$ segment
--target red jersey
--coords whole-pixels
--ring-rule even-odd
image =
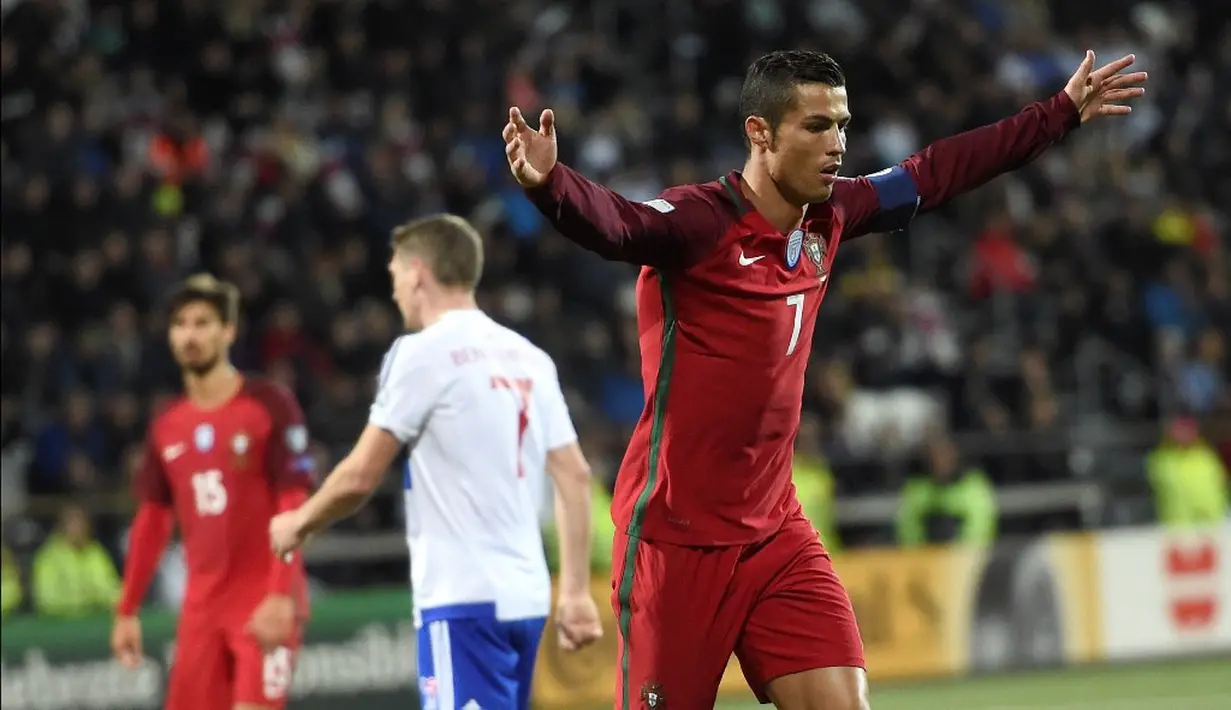
[[[243,620],[270,591],[269,581],[277,572],[274,566],[288,564],[274,557],[269,547],[269,521],[279,510],[279,494],[289,489],[311,490],[315,478],[302,411],[292,395],[282,388],[262,379],[245,378],[241,390],[223,405],[213,410],[202,410],[185,397],[175,400],[151,425],[137,482],[138,495],[143,503],[171,507],[180,530],[189,570],[184,612],[206,610],[240,615]],[[306,587],[301,556],[296,556],[291,564],[299,568],[289,591],[306,611]]]
[[[782,234],[744,199],[737,171],[711,183],[671,188],[645,204],[633,203],[557,164],[544,185],[527,193],[563,235],[606,257],[642,264],[636,298],[646,402],[617,478],[612,510],[615,522],[631,536],[686,545],[724,545],[753,543],[774,533],[799,506],[791,480],[794,443],[800,417],[805,372],[811,352],[814,324],[839,243],[866,233],[901,229],[916,214],[1027,162],[1080,122],[1075,107],[1063,92],[1004,121],[940,141],[894,167],[866,177],[838,180],[828,202],[809,206],[798,229]]]

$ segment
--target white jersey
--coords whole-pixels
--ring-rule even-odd
[[[404,481],[407,524],[416,624],[440,618],[490,614],[493,606],[498,621],[547,616],[550,606],[550,579],[543,553],[538,514],[544,497],[546,453],[577,440],[551,357],[519,334],[494,322],[479,310],[451,311],[423,331],[397,339],[386,355],[369,423],[390,432],[411,449]]]

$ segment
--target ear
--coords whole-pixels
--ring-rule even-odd
[[[432,277],[432,272],[430,267],[426,261],[422,257],[415,255],[407,257],[406,266],[406,275],[411,277],[412,289],[418,289],[423,287]]]
[[[748,116],[745,120],[744,127],[745,133],[751,145],[766,150],[772,149],[773,145],[773,132],[771,126],[763,117],[755,116]]]

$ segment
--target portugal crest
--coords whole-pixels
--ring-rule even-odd
[[[641,687],[640,696],[643,708],[647,710],[666,710],[665,699],[662,693],[662,689],[660,684],[652,682],[647,682]]]
[[[819,276],[823,281],[827,275],[825,261],[827,250],[826,242],[819,233],[808,233],[803,240],[803,249],[808,255],[809,259],[813,262],[817,269]]]
[[[234,464],[236,468],[244,468],[247,463],[247,457],[250,447],[251,441],[248,435],[241,431],[233,437],[231,446],[234,457]]]

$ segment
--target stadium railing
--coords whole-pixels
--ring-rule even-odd
[[[1009,484],[997,487],[999,514],[1010,530],[1030,528],[1026,525],[1014,526],[1015,521],[1026,522],[1038,517],[1057,516],[1074,528],[1090,529],[1107,523],[1128,524],[1150,522],[1150,493],[1142,465],[1143,457],[1158,440],[1159,424],[1147,422],[1113,429],[1090,426],[1070,426],[1060,434],[1020,432],[1008,437],[991,437],[979,434],[962,434],[955,437],[960,449],[972,461],[992,462],[1005,459],[1051,454],[1064,456],[1069,478],[1045,482]],[[310,564],[360,563],[404,559],[407,550],[401,529],[382,529],[368,532],[329,532],[318,537],[305,553]],[[835,503],[836,521],[840,528],[882,529],[891,526],[900,501],[896,489],[841,497]],[[104,533],[123,528],[135,505],[128,490],[103,492],[72,500],[106,522]],[[61,496],[29,496],[22,503],[6,506],[5,520],[34,519],[45,531],[68,498]],[[378,496],[396,496],[395,487],[383,487]],[[889,542],[883,536],[868,538],[872,541]]]

